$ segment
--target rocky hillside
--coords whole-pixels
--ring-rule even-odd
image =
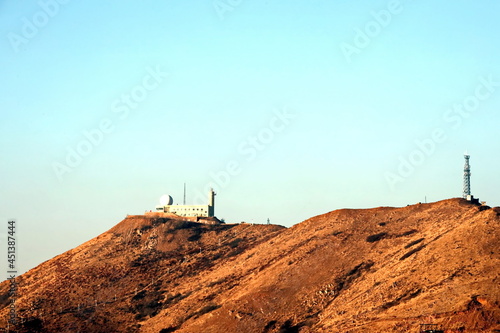
[[[448,332],[500,332],[500,209],[473,205],[461,199],[451,199],[435,203],[396,208],[385,207],[362,210],[338,210],[312,218],[287,229],[279,226],[242,224],[208,225],[159,217],[130,216],[102,235],[38,266],[18,278],[17,314],[22,322],[17,328],[19,332],[252,332],[418,332],[420,323],[438,324]],[[0,284],[0,327],[6,327],[9,314],[9,281]]]

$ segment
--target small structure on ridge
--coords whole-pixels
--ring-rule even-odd
[[[172,197],[169,195],[163,195],[160,199],[160,205],[156,206],[156,212],[161,213],[169,213],[177,215],[183,217],[193,217],[197,218],[206,217],[215,217],[215,196],[216,194],[213,189],[210,189],[208,196],[208,204],[204,205],[174,205]]]

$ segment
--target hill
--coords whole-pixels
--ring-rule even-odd
[[[420,323],[437,323],[449,332],[500,332],[500,209],[473,205],[463,199],[450,199],[434,203],[414,205],[402,208],[344,209],[317,216],[289,228],[272,225],[233,224],[209,225],[158,217],[130,216],[108,231],[76,248],[43,263],[18,278],[17,315],[24,320],[18,328],[20,332],[347,332],[417,332]],[[0,284],[0,325],[5,327],[9,312],[9,281]]]

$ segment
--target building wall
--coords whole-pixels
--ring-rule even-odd
[[[206,205],[168,205],[164,207],[164,213],[173,213],[179,216],[188,217],[195,217],[200,216],[205,217],[209,217],[211,212],[210,206]]]
[[[208,205],[176,205],[156,206],[156,212],[161,213],[170,213],[175,214],[179,216],[186,217],[215,217],[215,193],[212,188],[209,192],[208,202],[209,201]]]

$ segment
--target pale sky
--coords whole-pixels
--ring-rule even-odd
[[[213,187],[217,193],[215,214],[229,222],[275,223],[289,227],[310,217],[336,209],[397,206],[462,196],[463,151],[471,153],[472,193],[493,206],[500,205],[498,137],[500,94],[499,1],[325,1],[230,0],[202,1],[94,1],[45,0],[29,2],[12,0],[0,2],[0,99],[3,110],[0,131],[1,172],[0,197],[1,253],[6,253],[7,220],[16,218],[20,271],[25,271],[104,232],[130,214],[140,214],[157,206],[160,195],[171,194],[175,203],[182,203],[183,184],[187,182],[187,203],[204,203],[207,188]],[[6,255],[0,257],[0,267],[6,267]]]

